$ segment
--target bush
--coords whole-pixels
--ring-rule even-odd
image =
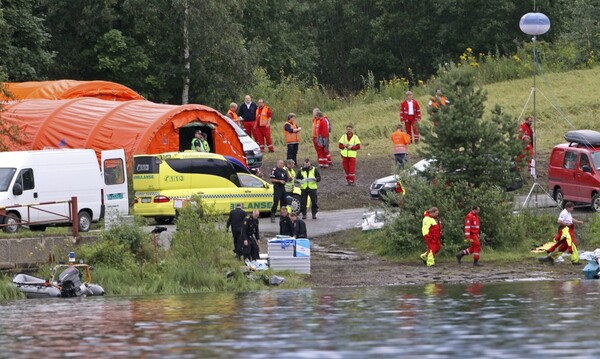
[[[142,229],[141,225],[135,223],[131,224],[121,220],[118,224],[114,225],[108,230],[102,233],[101,238],[104,241],[109,241],[118,243],[135,255],[144,258],[148,258],[149,254],[144,252],[144,244],[150,242],[151,236]]]

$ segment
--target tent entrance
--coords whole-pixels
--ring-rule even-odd
[[[195,131],[199,129],[203,132],[209,145],[211,150],[210,152],[215,152],[214,137],[214,125],[195,121],[184,126],[179,128],[179,151],[181,152],[191,149],[191,143],[194,138]]]

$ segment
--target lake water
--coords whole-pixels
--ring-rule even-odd
[[[600,358],[600,281],[566,281],[524,282],[460,285],[433,284],[422,286],[285,290],[279,289],[249,293],[224,293],[176,296],[79,298],[71,299],[22,300],[0,305],[0,358],[92,357],[199,358],[533,358]]]

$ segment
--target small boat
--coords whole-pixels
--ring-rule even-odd
[[[101,296],[105,294],[104,290],[101,286],[91,283],[91,276],[89,264],[60,264],[53,267],[51,278],[47,280],[22,273],[16,275],[12,280],[14,285],[29,298],[64,297],[97,296]],[[85,281],[82,283],[82,270],[85,274]],[[62,270],[57,280],[55,280],[56,274]]]

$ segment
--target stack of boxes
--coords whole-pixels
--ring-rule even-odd
[[[278,236],[268,241],[268,255],[270,268],[276,271],[289,270],[302,274],[310,274],[310,240],[306,239],[296,239],[292,237],[282,236]]]

